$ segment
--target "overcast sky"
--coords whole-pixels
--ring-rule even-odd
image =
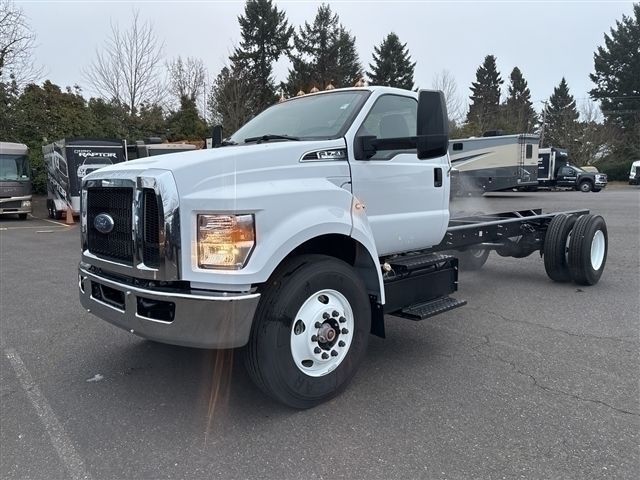
[[[503,96],[511,69],[517,65],[528,81],[535,107],[540,110],[541,101],[548,98],[563,76],[567,79],[571,92],[579,102],[587,97],[592,85],[588,76],[593,70],[593,52],[603,41],[603,36],[623,15],[632,13],[632,2],[598,1],[461,2],[413,1],[333,1],[327,2],[339,16],[341,23],[355,35],[361,61],[367,69],[373,49],[390,31],[396,32],[416,62],[415,81],[420,87],[430,87],[435,74],[445,69],[451,71],[457,82],[459,95],[467,98],[476,70],[487,54],[496,55],[499,70],[505,82]],[[133,8],[138,9],[143,19],[151,21],[164,44],[164,57],[193,56],[203,59],[213,79],[240,38],[237,16],[243,12],[244,1],[151,1],[147,2],[111,1],[16,1],[27,16],[38,37],[36,63],[44,66],[46,77],[61,86],[78,84],[87,92],[91,92],[82,74],[110,32],[110,22],[128,26]],[[278,6],[286,11],[290,23],[297,27],[306,21],[311,22],[320,2],[300,1],[277,1]],[[276,81],[285,80],[289,61],[281,59],[275,67]]]

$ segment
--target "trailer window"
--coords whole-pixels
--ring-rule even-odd
[[[532,158],[533,154],[533,145],[529,144],[527,144],[526,147],[526,159],[528,159]]]

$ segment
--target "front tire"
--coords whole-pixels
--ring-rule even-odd
[[[26,220],[28,216],[28,214],[26,213],[21,213],[17,215],[20,220]]]
[[[608,249],[608,238],[606,225],[604,220],[601,216],[583,215],[576,221],[569,244],[568,257],[568,263],[572,279],[580,285],[594,285],[599,281],[605,266]]]
[[[249,341],[245,351],[245,365],[252,380],[269,396],[293,408],[310,408],[328,400],[344,389],[355,373],[365,354],[370,330],[371,314],[368,295],[363,282],[350,265],[338,259],[322,255],[302,255],[288,261],[274,273],[265,286],[254,320]]]
[[[582,181],[579,185],[579,190],[582,192],[587,193],[591,191],[592,190],[592,186],[591,182],[587,181]]]

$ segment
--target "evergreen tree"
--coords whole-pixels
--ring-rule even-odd
[[[495,129],[498,125],[500,118],[500,104],[501,86],[504,82],[497,70],[495,55],[486,55],[483,64],[476,70],[476,81],[472,83],[471,89],[472,93],[470,97],[472,102],[467,115],[467,121],[472,127],[473,131],[477,134],[482,134],[485,130]]]
[[[16,141],[26,144],[29,148],[30,163],[37,173],[34,179],[34,191],[41,193],[45,191],[46,181],[43,158],[41,148],[46,143],[64,138],[77,137],[87,137],[92,135],[94,126],[92,117],[85,100],[82,96],[79,87],[71,88],[67,87],[65,91],[56,85],[47,80],[40,86],[33,84],[28,85],[14,103],[12,137]]]
[[[610,30],[610,35],[604,34],[604,46],[600,46],[594,54],[594,72],[589,76],[596,86],[590,92],[592,99],[600,101],[603,113],[607,122],[620,130],[623,139],[620,145],[619,157],[635,158],[640,156],[640,3],[633,5],[633,14],[629,16],[623,15],[622,20],[616,22],[616,26]]]
[[[203,139],[207,134],[207,128],[206,124],[199,114],[195,100],[188,95],[182,95],[181,100],[180,109],[170,114],[167,119],[168,137],[170,141],[182,140],[186,139],[193,140]]]
[[[532,105],[531,98],[531,94],[526,81],[518,67],[514,67],[510,76],[510,84],[508,88],[508,96],[503,109],[504,116],[502,125],[506,133],[527,133],[532,132],[537,121],[537,115]]]
[[[285,12],[278,9],[271,0],[248,0],[245,5],[244,15],[238,17],[241,30],[242,41],[230,59],[233,64],[250,72],[249,80],[252,86],[254,99],[253,112],[258,113],[275,102],[276,98],[275,86],[272,74],[272,65],[280,56],[289,52],[289,43],[294,30],[288,23],[285,16]]]
[[[578,120],[579,116],[574,97],[570,94],[568,86],[564,76],[559,85],[555,87],[546,107],[544,141],[545,146],[551,146],[569,149],[570,152],[574,148],[579,130]]]
[[[402,44],[396,34],[391,31],[378,47],[374,46],[373,60],[374,64],[369,64],[371,71],[366,73],[372,85],[379,85],[402,88],[410,90],[414,87],[414,70],[416,63],[412,62],[407,48],[407,44]]]
[[[292,64],[287,81],[285,85],[290,95],[294,95],[300,90],[307,92],[313,87],[324,89],[330,84],[336,87],[352,86],[362,75],[362,71],[355,45],[355,38],[339,22],[338,15],[332,12],[329,5],[322,4],[318,9],[315,19],[311,25],[307,22],[299,29],[299,33],[294,33],[294,42],[295,52],[289,56]]]

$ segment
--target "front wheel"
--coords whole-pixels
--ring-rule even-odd
[[[28,216],[28,214],[26,213],[21,213],[17,215],[20,220],[26,220]]]
[[[592,184],[588,181],[584,181],[579,184],[579,190],[582,192],[586,193],[591,191],[592,189]]]
[[[289,261],[276,271],[265,286],[254,320],[250,337],[245,353],[245,364],[252,379],[266,394],[287,405],[296,408],[310,408],[330,399],[346,387],[365,355],[371,323],[371,313],[368,295],[364,284],[350,265],[340,260],[322,255],[302,255]]]

